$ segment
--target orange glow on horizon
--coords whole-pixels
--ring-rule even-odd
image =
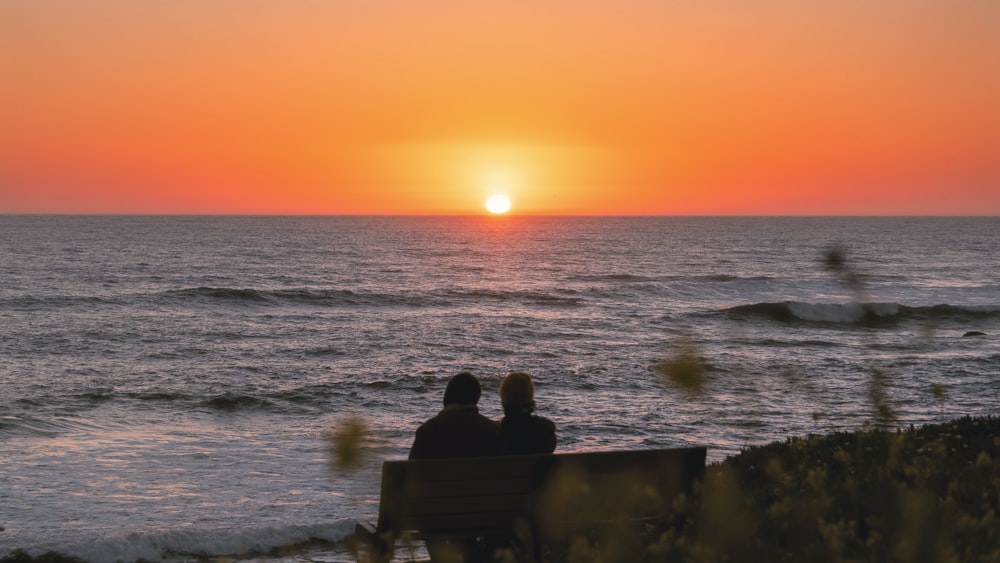
[[[41,0],[0,6],[0,213],[481,214],[487,196],[501,192],[517,203],[517,215],[764,214],[1000,214],[1000,67],[1000,3],[904,0],[870,3],[823,0],[795,7],[783,2],[748,5],[731,0],[678,3],[551,0],[540,4],[446,0],[431,6],[398,0],[321,2],[290,7],[282,2],[144,3],[110,0],[97,6]]]

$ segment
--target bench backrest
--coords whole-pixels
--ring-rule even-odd
[[[675,497],[683,493],[691,493],[704,474],[705,447],[672,449],[575,453],[562,454],[384,462],[378,529],[397,537],[406,531],[418,539],[439,535],[480,535],[509,532],[520,523],[526,523],[543,536],[556,537],[590,524],[621,519],[651,518],[667,520],[673,515]]]

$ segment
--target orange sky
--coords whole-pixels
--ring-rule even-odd
[[[492,190],[508,192],[518,213],[592,214],[1000,214],[1000,3],[996,0],[740,0],[169,0],[0,0],[0,213],[263,213],[358,214],[479,213]]]

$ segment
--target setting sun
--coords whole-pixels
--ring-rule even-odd
[[[502,214],[508,212],[511,208],[511,201],[505,194],[494,194],[487,199],[485,204],[486,208],[490,213],[497,214]]]

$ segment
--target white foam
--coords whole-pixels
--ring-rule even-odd
[[[87,544],[59,545],[41,551],[52,550],[62,554],[77,557],[92,563],[128,563],[141,560],[158,561],[180,556],[214,557],[227,556],[242,556],[265,553],[287,546],[301,544],[314,540],[337,542],[342,540],[354,531],[354,520],[341,520],[324,524],[253,528],[237,530],[176,530],[152,534],[133,533],[119,538],[113,538]]]

